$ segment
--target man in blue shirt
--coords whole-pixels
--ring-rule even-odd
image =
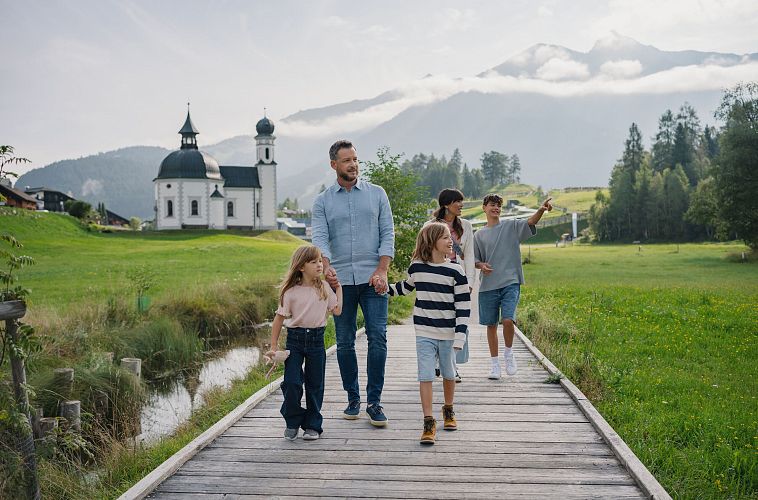
[[[329,150],[330,163],[337,176],[336,183],[320,193],[314,202],[312,213],[312,243],[321,249],[326,279],[333,286],[341,282],[343,291],[343,310],[341,316],[334,316],[337,342],[337,357],[344,388],[348,397],[348,405],[343,413],[344,419],[358,419],[360,412],[360,394],[358,380],[358,368],[355,347],[357,309],[359,304],[363,313],[368,344],[367,365],[367,414],[373,426],[386,427],[387,419],[380,404],[387,352],[386,335],[388,299],[387,271],[394,254],[394,231],[392,215],[387,195],[382,187],[358,178],[359,166],[356,150],[351,141],[341,140],[334,143]]]

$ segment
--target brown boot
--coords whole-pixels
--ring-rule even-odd
[[[442,409],[442,413],[444,424],[443,428],[446,430],[457,430],[457,422],[455,418],[455,413],[452,406],[443,405]]]
[[[429,416],[430,417],[424,417],[424,425],[422,434],[420,439],[420,443],[423,444],[434,445],[436,438],[436,421],[433,417]]]

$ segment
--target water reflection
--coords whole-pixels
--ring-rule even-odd
[[[256,347],[238,347],[228,351],[222,356],[205,362],[199,372],[196,372],[162,386],[153,388],[148,402],[141,413],[141,426],[142,432],[137,439],[143,442],[149,442],[171,433],[204,403],[203,397],[210,389],[230,387],[233,380],[243,378],[260,360],[260,350]]]

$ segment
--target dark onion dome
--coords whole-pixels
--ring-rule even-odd
[[[206,153],[195,149],[180,149],[169,154],[161,163],[158,175],[155,179],[172,179],[179,178],[202,179],[222,179],[217,161],[212,157]]]
[[[272,135],[274,131],[274,124],[267,117],[263,117],[256,125],[256,130],[258,135]]]

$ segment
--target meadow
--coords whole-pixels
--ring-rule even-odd
[[[758,498],[758,307],[758,265],[740,262],[744,246],[737,244],[660,244],[656,245],[617,245],[531,246],[531,263],[525,266],[526,284],[523,289],[519,320],[521,328],[567,377],[576,383],[674,498]]]

